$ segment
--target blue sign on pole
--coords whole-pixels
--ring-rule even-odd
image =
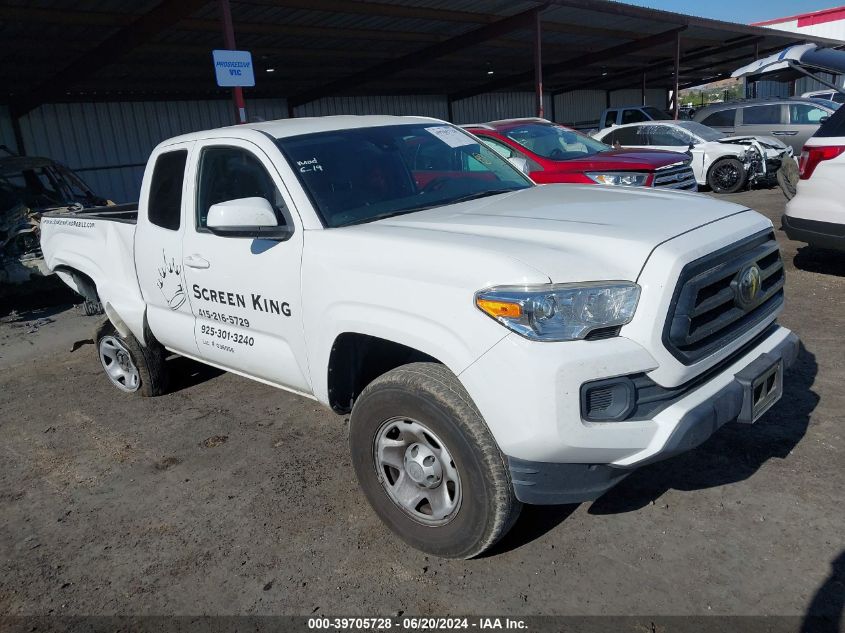
[[[255,86],[254,72],[251,54],[249,51],[223,50],[212,50],[217,84],[221,87],[251,87]]]

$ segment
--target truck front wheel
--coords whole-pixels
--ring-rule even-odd
[[[522,506],[515,497],[505,459],[475,405],[457,378],[445,367],[436,363],[412,363],[385,373],[367,386],[355,403],[350,420],[350,442],[353,464],[360,484],[370,504],[385,524],[410,545],[423,551],[446,558],[468,558],[478,555],[493,545],[511,528]]]
[[[96,340],[98,357],[105,372],[111,383],[121,391],[148,397],[162,395],[166,390],[165,379],[164,350],[157,344],[147,347],[142,346],[131,334],[127,337],[121,336],[110,322],[106,321],[98,330]]]
[[[707,181],[713,192],[721,194],[727,194],[736,193],[745,186],[746,180],[746,172],[742,162],[733,158],[726,158],[720,160],[713,164],[708,173]]]

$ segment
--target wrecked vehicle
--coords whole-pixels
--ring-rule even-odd
[[[11,155],[0,159],[0,284],[23,284],[32,278],[51,274],[44,262],[40,246],[40,225],[42,213],[48,211],[60,213],[113,204],[112,202],[96,195],[81,178],[66,167],[48,158]]]
[[[698,185],[708,185],[715,193],[734,193],[746,187],[762,182],[773,182],[779,169],[786,159],[794,162],[792,148],[775,138],[763,136],[737,136],[725,137],[723,133],[693,121],[651,121],[644,123],[634,123],[605,129],[596,134],[595,138],[609,144],[626,147],[673,150],[678,151],[685,147],[692,157],[691,165]]]

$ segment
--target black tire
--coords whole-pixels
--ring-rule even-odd
[[[86,316],[95,316],[102,315],[104,311],[100,302],[98,301],[85,300],[83,306],[83,311]]]
[[[353,464],[360,484],[370,504],[385,524],[408,544],[427,553],[446,558],[470,558],[480,554],[493,545],[514,525],[522,505],[515,497],[507,464],[480,413],[459,381],[445,366],[435,363],[412,363],[387,372],[368,385],[354,404],[350,422],[350,444]],[[428,427],[444,444],[460,477],[460,502],[446,524],[433,526],[419,522],[389,496],[382,480],[386,474],[379,471],[375,457],[376,439],[385,422],[398,417],[415,420]]]
[[[131,390],[125,389],[120,390],[133,395],[138,395],[144,397],[154,397],[166,393],[167,379],[165,363],[165,350],[157,341],[153,341],[149,346],[142,346],[132,334],[124,338],[115,328],[110,321],[106,320],[97,330],[95,343],[98,357],[101,363],[101,342],[108,337],[118,340],[129,354],[132,363],[137,369],[140,381],[137,387]]]
[[[707,182],[713,192],[723,194],[735,193],[741,190],[746,184],[746,172],[744,166],[739,160],[732,158],[725,158],[718,161],[712,165],[708,172]]]
[[[798,182],[800,178],[798,166],[793,158],[787,157],[783,159],[781,166],[776,173],[776,177],[782,191],[787,200],[791,200],[796,195]]]

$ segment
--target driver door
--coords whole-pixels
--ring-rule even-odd
[[[303,243],[303,231],[283,183],[271,160],[257,145],[238,139],[215,139],[198,143],[195,149],[197,156],[189,177],[195,186],[186,206],[190,209],[183,250],[187,289],[196,321],[195,336],[201,357],[213,364],[299,392],[310,392],[302,319],[300,271]],[[294,228],[291,237],[283,241],[214,235],[206,226],[209,208],[214,204],[249,197],[264,197],[275,211],[278,223]]]

